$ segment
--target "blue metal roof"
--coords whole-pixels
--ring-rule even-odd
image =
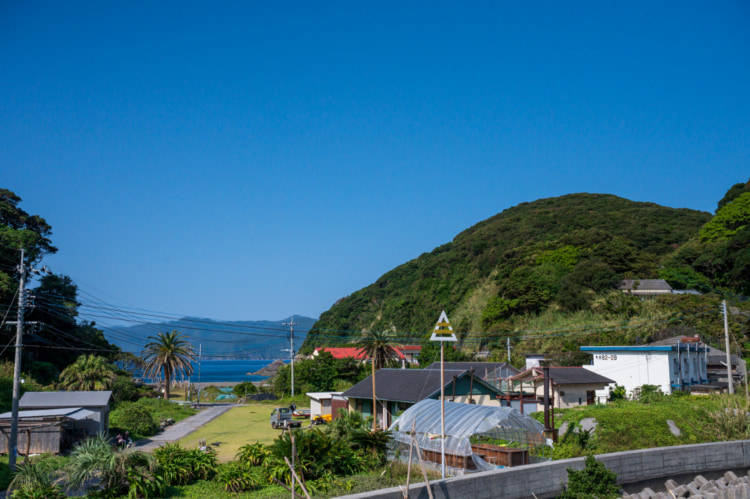
[[[646,352],[657,351],[677,351],[677,346],[665,346],[586,346],[580,347],[580,351],[589,352],[616,351]],[[681,351],[706,352],[706,347],[686,347],[678,349]]]

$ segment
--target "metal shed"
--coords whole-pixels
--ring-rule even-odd
[[[94,413],[86,418],[87,430],[90,434],[105,433],[109,430],[109,402],[112,395],[112,391],[60,391],[58,392],[25,392],[19,402],[19,408],[23,410],[46,410],[80,408],[86,409]]]
[[[446,470],[453,475],[462,475],[466,473],[521,465],[549,460],[550,442],[544,436],[544,429],[542,424],[512,408],[481,406],[445,401],[445,442]],[[407,461],[412,440],[410,433],[413,428],[424,464],[439,470],[442,460],[440,400],[426,399],[409,408],[391,425],[392,441],[389,457]],[[418,459],[415,447],[412,460]]]
[[[71,408],[28,411],[19,411],[18,438],[17,446],[19,454],[24,455],[44,453],[58,454],[74,442],[91,434],[89,430],[94,412],[79,407]],[[12,412],[0,414],[0,454],[8,453]]]

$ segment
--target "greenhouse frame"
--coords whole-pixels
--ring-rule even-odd
[[[474,405],[445,401],[445,448],[446,472],[451,475],[462,475],[468,473],[516,466],[550,460],[551,441],[545,438],[543,425],[532,418],[522,415],[516,408]],[[421,456],[425,466],[439,470],[442,461],[441,428],[441,408],[439,400],[425,399],[406,410],[390,427],[392,439],[389,455],[389,459],[409,460],[412,428],[421,454],[418,454],[416,445],[411,451],[412,460],[417,462]]]

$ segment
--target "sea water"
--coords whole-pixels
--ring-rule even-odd
[[[193,362],[193,374],[188,379],[191,383],[231,382],[260,381],[267,378],[266,376],[253,375],[247,374],[256,372],[272,363],[274,360],[262,360],[255,359],[251,360],[203,360],[199,363]],[[147,383],[156,381],[148,378],[143,378]],[[183,381],[184,378],[180,377],[175,381]]]

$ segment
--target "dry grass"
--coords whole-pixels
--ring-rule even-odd
[[[215,449],[221,462],[227,462],[233,459],[239,448],[245,444],[259,442],[267,445],[272,443],[276,437],[280,434],[280,430],[273,430],[270,425],[270,416],[273,406],[257,404],[237,407],[231,409],[178,442],[185,448],[196,448],[200,439],[205,439],[208,445]]]

